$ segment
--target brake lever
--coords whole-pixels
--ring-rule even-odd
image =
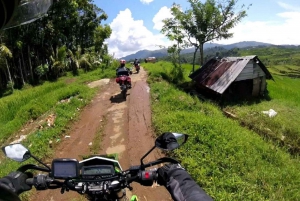
[[[66,189],[63,185],[60,192],[62,193],[60,194],[64,194],[64,193]]]
[[[131,192],[133,190],[133,186],[132,188],[130,184],[127,184],[126,188],[127,187]]]
[[[160,158],[154,161],[147,163],[143,165],[143,169],[153,166],[163,163],[169,163],[167,162],[172,163],[178,163],[180,162],[175,159],[168,157],[162,157],[164,158]]]

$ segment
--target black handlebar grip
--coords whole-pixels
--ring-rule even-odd
[[[35,179],[32,178],[28,178],[30,179],[26,179],[26,184],[32,186],[34,184],[33,180]]]

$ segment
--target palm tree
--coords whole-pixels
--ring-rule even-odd
[[[53,54],[54,57],[51,56],[50,58],[52,62],[52,69],[56,77],[56,78],[63,72],[67,69],[68,65],[67,53],[67,49],[66,46],[60,46],[62,47],[58,48],[57,47],[56,54]]]
[[[73,75],[78,75],[79,62],[78,61],[76,57],[71,50],[68,50],[68,54],[70,61],[70,67],[73,73]]]
[[[3,60],[5,61],[7,69],[9,81],[12,91],[13,89],[13,82],[10,71],[8,63],[7,58],[12,58],[12,54],[8,47],[3,44],[0,44],[0,60],[4,59]]]

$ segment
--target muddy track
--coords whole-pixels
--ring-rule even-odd
[[[141,69],[140,73],[131,75],[133,85],[132,89],[127,92],[127,99],[126,101],[121,97],[119,88],[113,79],[106,85],[102,87],[89,105],[84,108],[80,116],[79,120],[72,125],[70,130],[67,134],[71,138],[65,138],[58,146],[53,157],[60,158],[73,158],[82,159],[80,156],[89,154],[95,152],[102,154],[118,153],[118,157],[123,169],[126,169],[132,165],[139,164],[141,156],[149,150],[154,144],[154,140],[153,133],[151,129],[151,114],[149,94],[149,88],[146,82],[147,76],[145,71]],[[131,192],[127,191],[128,197],[133,194],[137,195],[140,201],[157,201],[172,200],[165,188],[160,186],[150,187],[144,187],[137,184],[132,184],[134,190]],[[76,192],[67,192],[61,195],[60,190],[49,190],[35,193],[30,200],[56,201],[57,200],[83,200]],[[158,150],[145,159],[148,161],[153,160],[161,155]],[[99,140],[95,140],[99,134],[102,141],[98,144],[94,144]]]

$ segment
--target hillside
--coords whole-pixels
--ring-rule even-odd
[[[227,50],[235,48],[255,47],[264,46],[264,47],[269,46],[273,45],[272,44],[259,42],[253,41],[244,41],[242,42],[241,42],[225,45],[220,44],[216,43],[205,43],[204,46],[204,50],[210,49],[213,48],[221,47]],[[132,60],[136,58],[141,59],[143,59],[149,57],[155,57],[160,58],[168,56],[167,51],[167,49],[161,49],[157,50],[143,50],[139,51],[134,54],[131,54],[124,57],[122,59],[128,60]],[[191,48],[188,48],[184,50],[182,50],[182,54],[194,53],[194,47]]]
[[[284,45],[278,46],[280,45],[272,45],[270,46],[263,46],[251,47],[237,48],[227,49],[223,46],[206,49],[204,52],[204,60],[205,62],[213,57],[219,56],[219,58],[231,56],[239,56],[254,55],[258,55],[264,64],[268,67],[274,67],[274,65],[293,65],[300,66],[300,46]],[[182,63],[193,63],[193,53],[182,54]],[[196,61],[199,61],[200,56],[199,51],[196,56]],[[160,59],[168,61],[171,59],[167,56]]]

